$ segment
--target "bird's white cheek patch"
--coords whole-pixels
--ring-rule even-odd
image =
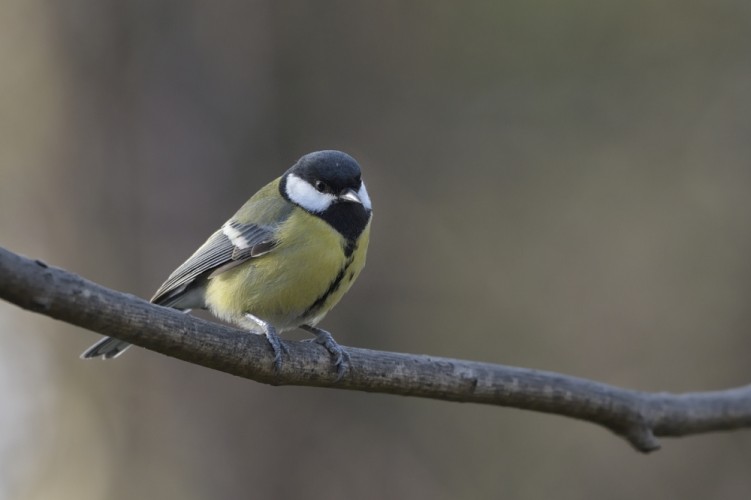
[[[286,193],[290,200],[297,204],[306,210],[313,212],[323,212],[334,202],[335,196],[331,194],[318,192],[311,184],[294,174],[288,174],[286,182]]]
[[[366,209],[371,210],[372,208],[371,201],[367,192],[364,181],[362,182],[359,190],[358,191],[358,195],[363,205]]]

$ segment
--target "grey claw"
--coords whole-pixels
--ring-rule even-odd
[[[340,381],[349,369],[350,365],[350,356],[347,351],[340,347],[340,351],[335,361],[335,365],[337,368],[337,375],[336,382]]]
[[[288,349],[277,333],[275,327],[269,323],[251,314],[245,313],[246,318],[258,324],[261,328],[273,352],[274,356],[273,362],[274,368],[277,372],[281,371],[282,363],[282,354],[288,354]]]
[[[274,367],[277,372],[281,371],[282,363],[282,354],[288,354],[288,350],[287,348],[276,333],[274,328],[270,327],[265,333],[268,342],[274,354],[274,362],[273,360]]]
[[[330,333],[319,328],[304,324],[301,328],[315,335],[315,339],[306,339],[307,342],[313,341],[325,347],[334,359],[334,363],[337,373],[336,382],[340,381],[349,369],[351,359],[349,353],[336,342]]]

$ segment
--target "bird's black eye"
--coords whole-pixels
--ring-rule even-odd
[[[319,180],[315,182],[315,186],[316,190],[322,193],[323,193],[327,192],[328,188],[328,186],[322,181]]]

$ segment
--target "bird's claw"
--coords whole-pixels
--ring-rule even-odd
[[[310,339],[305,339],[304,342],[314,342],[325,347],[334,359],[333,360],[337,373],[336,382],[340,381],[349,369],[351,359],[349,353],[336,342],[330,333],[320,328],[304,325],[302,328],[316,336]]]
[[[271,348],[274,355],[273,361],[273,365],[276,372],[280,372],[281,370],[283,360],[282,358],[282,354],[288,354],[288,349],[277,333],[275,327],[271,324],[247,312],[245,316],[248,320],[258,325],[264,334]]]
[[[273,362],[274,368],[277,372],[281,372],[282,362],[282,354],[288,355],[288,349],[278,335],[273,327],[270,327],[264,332],[268,342],[273,352],[274,356]]]

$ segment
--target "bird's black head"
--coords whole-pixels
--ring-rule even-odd
[[[310,213],[320,217],[341,233],[350,242],[355,241],[367,225],[372,211],[371,202],[361,176],[360,166],[352,157],[340,151],[326,150],[307,154],[301,158],[283,175],[280,185],[281,196]]]

